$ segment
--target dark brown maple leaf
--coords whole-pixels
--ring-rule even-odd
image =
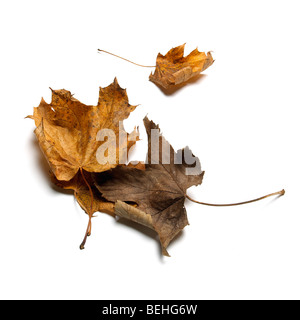
[[[187,189],[192,186],[201,184],[204,174],[201,170],[200,163],[198,158],[194,158],[195,164],[187,164],[183,158],[183,153],[187,154],[191,154],[189,149],[175,151],[160,133],[158,126],[146,117],[144,123],[148,137],[148,157],[145,170],[121,166],[109,171],[99,174],[94,174],[95,184],[101,193],[103,197],[110,201],[116,202],[115,209],[116,215],[135,221],[153,229],[158,233],[160,240],[163,254],[168,255],[166,249],[170,242],[188,223],[186,212],[184,205]],[[157,129],[159,143],[156,149],[154,146],[153,136],[150,132]],[[197,171],[192,175],[187,175],[187,170],[192,168]],[[124,202],[133,202],[138,205],[136,208]],[[165,152],[168,148],[169,152]]]

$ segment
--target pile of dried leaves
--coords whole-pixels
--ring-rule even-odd
[[[128,152],[138,139],[138,130],[127,133],[123,126],[123,122],[136,107],[129,104],[126,90],[122,89],[115,78],[113,83],[105,88],[100,88],[98,104],[94,106],[85,105],[73,97],[69,91],[63,90],[52,90],[52,99],[49,105],[42,99],[39,106],[35,108],[33,115],[28,117],[34,120],[36,125],[35,134],[51,169],[51,181],[61,188],[74,190],[76,200],[89,217],[88,225],[80,248],[83,249],[87,238],[91,233],[91,219],[95,212],[99,211],[132,220],[156,231],[159,237],[163,254],[168,256],[167,247],[172,240],[188,223],[186,211],[184,204],[186,198],[198,203],[206,205],[222,206],[195,201],[186,194],[188,188],[202,183],[204,173],[201,168],[199,159],[192,154],[188,147],[175,152],[173,148],[161,134],[158,126],[146,117],[144,123],[148,138],[148,152],[144,163],[138,162],[126,165]],[[200,53],[197,49],[184,58],[183,55],[184,45],[170,50],[165,56],[158,55],[155,73],[150,75],[150,80],[166,88],[170,86],[183,83],[196,74],[204,70],[214,62],[210,54]],[[113,132],[115,139],[114,152],[109,152],[110,146],[107,140],[98,135],[103,132]],[[257,201],[272,195],[284,195],[284,190],[254,200],[228,205],[237,205]],[[155,149],[151,134],[154,129],[158,134],[158,145]],[[193,159],[193,163],[186,163],[186,153]],[[187,169],[193,169],[193,174],[187,174]]]

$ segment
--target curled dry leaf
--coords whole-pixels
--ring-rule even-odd
[[[193,77],[199,74],[213,64],[214,61],[210,52],[207,53],[203,52],[199,52],[198,49],[193,50],[188,56],[184,57],[184,51],[185,43],[183,45],[173,48],[164,56],[159,53],[157,57],[156,64],[156,68],[153,75],[151,72],[149,79],[153,82],[161,86],[166,89],[186,82]]]
[[[108,201],[102,197],[97,188],[93,184],[93,180],[90,172],[84,172],[84,176],[91,188],[93,196],[92,197],[88,187],[83,178],[82,174],[78,172],[71,180],[67,181],[62,181],[58,180],[52,172],[50,172],[50,176],[52,183],[61,188],[65,189],[74,190],[74,195],[77,201],[83,210],[89,215],[99,211],[115,216],[114,211],[114,203]]]
[[[148,158],[145,166],[145,170],[121,166],[101,174],[94,174],[95,183],[104,198],[110,201],[116,202],[115,209],[115,214],[122,217],[135,221],[155,230],[158,234],[160,239],[163,254],[168,255],[166,248],[172,240],[188,223],[186,212],[184,205],[187,189],[192,186],[201,184],[204,174],[201,170],[199,159],[194,157],[195,164],[191,165],[187,164],[182,158],[183,150],[175,151],[160,133],[159,134],[159,148],[151,147],[154,143],[151,138],[151,131],[156,129],[159,132],[159,127],[153,122],[146,117],[144,122],[148,137]],[[194,167],[196,171],[193,175],[186,175],[186,169]],[[136,208],[124,202],[133,202],[137,204]],[[187,147],[184,152],[190,152]],[[170,152],[163,152],[168,148]]]
[[[101,194],[94,184],[94,180],[91,173],[85,171],[82,175],[79,171],[72,179],[68,181],[64,181],[58,180],[55,176],[51,170],[49,174],[51,180],[53,184],[60,188],[74,191],[74,195],[77,201],[81,207],[88,215],[97,212],[101,212],[106,213],[110,215],[115,216],[115,212],[114,208],[115,206],[114,202],[110,202],[101,196]],[[135,163],[130,163],[127,165],[119,165],[130,168],[134,168],[138,170],[145,170],[145,162],[137,162]],[[92,193],[92,197],[88,186],[90,186]]]
[[[80,169],[90,172],[100,172],[105,171],[116,166],[119,162],[120,155],[127,154],[127,151],[136,141],[121,140],[123,143],[119,144],[119,134],[128,135],[125,131],[123,126],[123,122],[136,107],[129,104],[126,90],[121,88],[115,78],[113,83],[105,88],[100,88],[98,104],[95,106],[89,106],[85,105],[73,97],[69,91],[64,90],[52,90],[52,100],[50,104],[46,103],[42,98],[40,105],[34,109],[34,115],[28,117],[34,119],[36,127],[35,132],[37,138],[40,146],[53,172],[58,180],[70,181]],[[117,144],[116,157],[115,161],[106,161],[97,155],[97,150],[105,142],[96,140],[97,133],[102,129],[110,129],[115,132]]]

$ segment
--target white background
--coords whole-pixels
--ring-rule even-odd
[[[5,299],[300,299],[300,284],[299,123],[300,26],[298,1],[141,1],[52,1],[2,1],[0,6],[1,48],[0,54],[1,128],[0,298]],[[159,243],[151,232],[100,213],[93,219],[92,236],[88,239],[85,250],[78,250],[87,225],[87,216],[75,202],[73,195],[59,191],[51,185],[47,175],[47,166],[35,141],[33,120],[23,118],[32,113],[42,97],[50,103],[51,92],[48,88],[69,90],[84,104],[97,104],[99,88],[110,84],[116,76],[122,88],[127,88],[130,104],[140,104],[125,123],[127,131],[139,124],[143,140],[139,144],[134,158],[144,160],[147,141],[142,122],[145,115],[160,125],[163,133],[175,149],[188,145],[200,159],[206,173],[202,186],[189,188],[189,194],[200,201],[219,203],[243,201],[286,188],[286,196],[238,207],[220,208],[205,207],[185,201],[190,224],[169,247],[171,258],[161,257]],[[165,93],[147,79],[152,69],[138,67],[109,55],[96,53],[99,47],[142,64],[153,65],[158,52],[164,54],[171,48],[184,43],[187,54],[196,47],[201,51],[213,51],[215,62],[198,81],[190,83],[172,94]]]

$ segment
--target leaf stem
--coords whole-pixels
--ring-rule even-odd
[[[251,200],[237,203],[225,204],[214,204],[202,202],[197,201],[193,199],[187,195],[186,194],[186,198],[193,202],[203,205],[219,207],[224,206],[234,206],[246,204],[262,200],[269,197],[277,195],[279,196],[283,196],[285,194],[285,190],[283,188],[283,190],[273,193],[267,195]]]
[[[111,55],[119,58],[131,63],[141,67],[146,67],[150,68],[155,67],[157,66],[147,66],[139,64],[136,63],[124,58],[117,55],[101,49],[98,49],[98,52],[104,52]]]
[[[89,217],[88,223],[85,235],[83,240],[81,244],[80,245],[80,249],[84,249],[84,246],[86,242],[87,238],[87,237],[91,235],[91,220],[93,212],[93,193],[90,185],[86,179],[84,174],[82,168],[80,168],[80,171],[84,181],[88,188],[90,193],[91,199],[91,203],[90,212],[88,213]]]

